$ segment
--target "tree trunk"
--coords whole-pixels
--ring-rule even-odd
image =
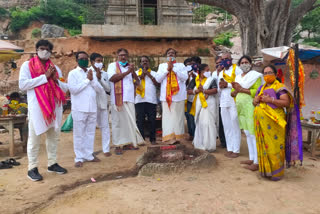
[[[198,0],[197,2],[201,4],[205,4],[219,7],[227,11],[237,17],[239,21],[240,30],[240,34],[242,41],[242,45],[243,53],[252,56],[257,56],[262,48],[268,48],[286,45],[289,46],[291,42],[293,31],[305,14],[311,10],[319,6],[320,5],[314,5],[317,0],[305,0],[296,8],[290,11],[291,5],[291,0]]]

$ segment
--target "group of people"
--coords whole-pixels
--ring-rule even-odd
[[[107,72],[103,70],[103,56],[97,53],[88,54],[82,50],[76,53],[77,67],[69,72],[67,84],[62,79],[62,71],[49,60],[54,46],[48,40],[39,40],[36,45],[37,55],[21,65],[19,84],[20,89],[27,92],[29,111],[29,136],[27,148],[29,164],[28,177],[34,181],[43,180],[37,168],[41,133],[47,133],[46,143],[48,156],[48,171],[63,174],[68,172],[57,163],[56,155],[62,116],[62,105],[65,101],[65,92],[69,91],[71,95],[73,126],[73,141],[75,156],[75,167],[82,167],[85,162],[100,162],[99,158],[94,155],[94,146],[96,125],[101,129],[102,149],[106,157],[111,156],[110,149],[109,108],[111,112],[112,143],[115,147],[115,154],[122,155],[124,150],[135,150],[145,142],[145,118],[148,117],[150,143],[156,145],[156,119],[157,103],[161,101],[162,113],[162,143],[175,144],[185,137],[184,121],[186,117],[189,137],[195,148],[212,152],[216,150],[216,140],[219,138],[222,147],[227,147],[226,158],[237,158],[240,152],[241,128],[246,135],[249,153],[249,160],[240,162],[248,169],[254,171],[259,170],[262,175],[278,181],[283,175],[285,155],[289,163],[296,160],[302,160],[302,153],[299,139],[291,143],[299,134],[299,124],[293,125],[299,118],[299,109],[294,108],[294,100],[285,86],[276,79],[276,69],[272,66],[265,67],[262,73],[252,70],[252,59],[248,56],[241,57],[237,65],[233,64],[230,53],[225,53],[216,58],[216,70],[212,72],[207,64],[202,64],[199,57],[187,58],[183,64],[176,61],[177,51],[170,47],[166,52],[167,61],[159,65],[157,72],[150,69],[150,58],[142,55],[138,71],[134,69],[134,65],[128,62],[129,52],[122,48],[117,51],[117,60],[107,66]],[[160,87],[160,97],[157,97],[157,87]],[[111,102],[109,107],[107,94],[110,94]]]

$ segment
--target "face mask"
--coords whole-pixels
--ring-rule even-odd
[[[276,76],[274,75],[267,75],[263,77],[265,78],[264,79],[266,83],[270,84],[274,82],[276,78]]]
[[[204,76],[207,78],[209,78],[211,76],[211,72],[209,70],[208,72],[204,72]]]
[[[241,64],[240,67],[244,73],[246,73],[250,71],[251,67],[251,65],[249,64]]]
[[[223,60],[221,63],[223,66],[223,67],[228,69],[232,64],[232,60],[228,59]]]
[[[193,71],[198,72],[199,65],[196,63],[195,64],[191,64],[193,65],[191,66]]]
[[[37,53],[38,57],[43,60],[48,60],[50,58],[51,54],[49,51],[45,50],[38,50]]]
[[[171,57],[167,57],[167,61],[170,61],[170,58],[171,58],[172,63],[174,60],[175,62],[175,57]]]
[[[78,64],[80,67],[87,68],[89,63],[88,59],[79,59],[78,62]]]
[[[126,66],[128,62],[127,61],[123,63],[124,62],[119,61],[119,64],[124,67]]]
[[[95,63],[94,66],[99,69],[102,69],[103,65],[103,63]]]

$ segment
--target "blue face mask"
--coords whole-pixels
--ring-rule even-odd
[[[223,67],[228,69],[232,64],[232,60],[228,59],[226,59],[221,62],[221,63]]]
[[[172,61],[175,61],[175,57],[169,57],[167,57],[167,61],[170,61],[170,58],[171,58],[171,62]]]
[[[192,64],[192,70],[196,72],[198,72],[199,68],[199,65],[197,63],[193,63],[195,64]]]
[[[129,63],[127,61],[123,63],[124,62],[119,61],[119,64],[124,67]]]

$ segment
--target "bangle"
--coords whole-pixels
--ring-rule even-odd
[[[274,103],[274,97],[272,97],[272,103]]]

